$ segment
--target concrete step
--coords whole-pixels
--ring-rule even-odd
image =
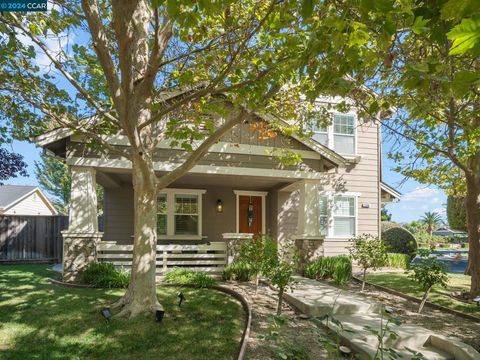
[[[342,330],[333,322],[328,322],[328,327],[335,332],[339,332],[347,346],[351,347],[356,353],[366,358],[373,358],[376,354],[379,343],[378,337],[367,328],[380,332],[382,327],[385,328],[387,320],[377,315],[358,314],[353,316],[349,315],[334,315],[334,318],[342,324]],[[421,353],[426,359],[435,360],[454,360],[455,356],[441,349],[435,347],[430,344],[429,339],[434,333],[426,329],[411,325],[403,325],[398,326],[389,322],[388,327],[399,336],[395,339],[390,338],[388,333],[384,338],[384,349],[394,349],[400,357],[400,359],[410,359],[413,355],[407,348]],[[326,319],[323,324],[327,325]],[[389,355],[384,358],[388,359]]]
[[[342,290],[332,286],[314,280],[298,277],[294,278],[297,282],[293,292],[286,292],[284,295],[285,300],[302,312],[310,316],[321,316],[332,313],[335,314],[365,314],[380,313],[383,307],[380,303],[369,300],[361,296],[346,290]]]

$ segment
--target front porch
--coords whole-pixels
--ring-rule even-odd
[[[249,239],[255,234],[269,234],[281,244],[294,239],[302,257],[312,257],[323,255],[323,236],[319,236],[318,205],[314,196],[308,196],[319,184],[318,180],[307,180],[266,176],[203,174],[193,174],[189,173],[158,194],[157,221],[157,275],[161,275],[175,267],[185,267],[193,270],[204,271],[219,275],[227,264],[232,261],[238,244]],[[63,236],[66,240],[64,267],[69,272],[78,274],[81,270],[81,262],[67,246],[82,244],[82,258],[88,261],[95,259],[112,262],[119,266],[130,267],[132,258],[134,226],[133,190],[131,173],[127,170],[97,170],[87,167],[72,167],[72,174],[82,190],[73,197],[70,226]],[[104,232],[99,234],[96,222],[96,198],[88,189],[95,189],[96,182],[104,187]],[[83,230],[88,235],[81,235]]]

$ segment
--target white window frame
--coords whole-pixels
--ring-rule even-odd
[[[327,198],[327,215],[327,233],[325,236],[326,238],[339,239],[344,239],[348,237],[344,236],[334,236],[334,219],[335,217],[333,213],[334,197],[354,197],[354,216],[353,216],[355,224],[354,229],[354,236],[358,236],[358,210],[359,198],[362,194],[358,192],[340,192],[326,191],[322,191],[319,195]],[[318,215],[320,219],[320,212]]]
[[[238,190],[234,190],[234,194],[236,195],[236,233],[239,233],[239,218],[240,214],[239,207],[240,206],[239,201],[239,196],[259,196],[261,197],[262,205],[262,234],[266,234],[266,197],[268,193],[269,192],[257,191],[250,191]]]
[[[311,130],[313,134],[327,134],[327,147],[335,151],[334,146],[334,135],[351,136],[354,138],[354,152],[353,154],[337,152],[338,153],[346,158],[351,157],[356,157],[358,154],[358,137],[357,130],[358,120],[356,112],[349,112],[343,113],[330,111],[330,115],[332,116],[332,124],[327,126],[326,131]],[[346,134],[338,134],[334,133],[334,119],[335,115],[348,116],[353,116],[353,126],[354,132],[352,135]]]
[[[203,232],[202,226],[203,221],[202,212],[202,205],[203,195],[207,191],[203,189],[185,189],[167,188],[158,193],[158,197],[163,194],[167,196],[167,235],[157,235],[158,239],[163,240],[169,239],[188,240],[201,240]],[[175,195],[198,195],[198,235],[175,235]]]

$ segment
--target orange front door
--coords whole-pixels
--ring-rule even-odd
[[[262,233],[262,196],[256,196],[240,195],[239,198],[239,233],[249,233],[258,234]]]

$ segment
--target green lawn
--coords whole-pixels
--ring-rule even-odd
[[[116,320],[106,323],[99,314],[100,308],[121,296],[124,290],[87,289],[66,288],[50,284],[47,278],[55,275],[47,265],[0,266],[0,359],[184,359],[231,359],[235,355],[244,326],[244,313],[240,304],[225,294],[206,289],[183,289],[186,299],[182,307],[178,309],[177,288],[158,288],[158,294],[166,312],[166,317],[161,324],[154,322],[153,317],[139,317],[132,321]]]
[[[477,316],[480,316],[480,307],[476,305],[464,303],[447,296],[455,291],[465,290],[468,291],[470,282],[470,277],[462,274],[449,274],[449,285],[446,289],[439,287],[434,287],[431,292],[428,300],[435,303],[460,311],[468,313],[472,313]],[[402,273],[376,273],[367,276],[367,281],[386,287],[420,298],[423,296],[423,292],[418,285],[418,284],[408,278],[406,274]]]

